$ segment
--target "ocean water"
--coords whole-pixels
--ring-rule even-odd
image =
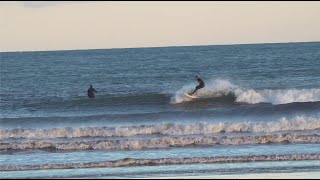
[[[320,172],[320,41],[307,43],[293,43],[234,45],[115,49],[28,52],[0,52],[0,178],[111,178],[175,177],[275,173]],[[196,87],[195,75],[199,75],[207,85],[196,93],[197,99],[190,99],[182,94],[191,91]],[[97,92],[95,99],[89,99],[86,93],[91,83]]]

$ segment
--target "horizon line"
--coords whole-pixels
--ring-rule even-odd
[[[268,44],[280,44],[299,43],[315,43],[320,42],[320,40],[318,41],[301,41],[283,42],[275,42],[249,43],[243,43],[225,44],[220,44],[194,45],[185,45],[159,46],[150,46],[132,47],[124,47],[106,48],[102,48],[84,49],[66,49],[48,50],[36,50],[10,51],[0,51],[0,53],[19,53],[38,52],[46,52],[65,51],[79,51],[98,50],[104,50],[123,49],[134,49],[159,48],[163,48],[182,47],[190,47],[197,46],[195,47],[208,46],[225,46],[244,45],[249,45]]]

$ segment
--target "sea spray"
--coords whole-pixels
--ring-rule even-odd
[[[297,102],[315,102],[320,101],[320,89],[316,88],[308,89],[249,89],[239,86],[232,84],[229,80],[216,79],[212,79],[207,82],[205,87],[197,91],[195,94],[199,99],[206,99],[211,98],[214,102],[214,98],[226,96],[231,94],[236,98],[234,98],[236,103],[256,104],[259,103],[268,103],[276,105],[281,104],[285,104]],[[196,86],[189,84],[184,86],[174,94],[171,98],[171,103],[175,104],[185,102],[191,101],[191,99],[182,94],[189,91]]]

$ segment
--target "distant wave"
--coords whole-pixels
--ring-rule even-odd
[[[241,103],[254,104],[261,103],[282,104],[286,104],[296,102],[315,102],[320,101],[320,88],[304,89],[280,89],[276,90],[266,89],[263,90],[247,89],[237,86],[226,80],[211,80],[207,83],[205,88],[199,90],[196,94],[200,99],[214,98],[230,96],[231,93],[234,97],[235,102]],[[179,103],[191,101],[193,100],[183,95],[183,93],[192,91],[195,86],[190,84],[183,87],[175,93],[175,94],[171,99],[171,103]]]
[[[165,135],[186,135],[203,134],[226,133],[257,133],[270,132],[295,131],[316,130],[320,129],[320,118],[298,116],[292,119],[283,118],[277,121],[269,122],[247,122],[225,123],[210,124],[206,123],[186,124],[166,124],[150,125],[132,126],[110,127],[95,127],[73,128],[69,127],[65,128],[41,129],[16,129],[10,130],[0,129],[0,140],[25,138],[26,139],[40,139],[63,138],[99,137],[124,137],[140,135],[150,135],[154,134]]]
[[[36,170],[61,169],[87,168],[91,168],[108,167],[121,167],[144,166],[149,166],[170,165],[193,164],[210,164],[233,163],[258,162],[262,162],[291,161],[295,161],[316,160],[320,160],[320,154],[291,154],[289,155],[261,155],[241,156],[227,157],[223,156],[219,157],[202,157],[180,158],[173,158],[151,159],[137,159],[129,158],[113,161],[87,162],[89,163],[77,163],[55,164],[31,165],[4,166],[0,166],[0,171],[13,171]]]

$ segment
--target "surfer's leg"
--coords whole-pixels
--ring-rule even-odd
[[[195,90],[191,93],[189,94],[192,95],[197,91],[197,90],[201,88],[201,86],[199,85],[197,86],[196,86]]]

